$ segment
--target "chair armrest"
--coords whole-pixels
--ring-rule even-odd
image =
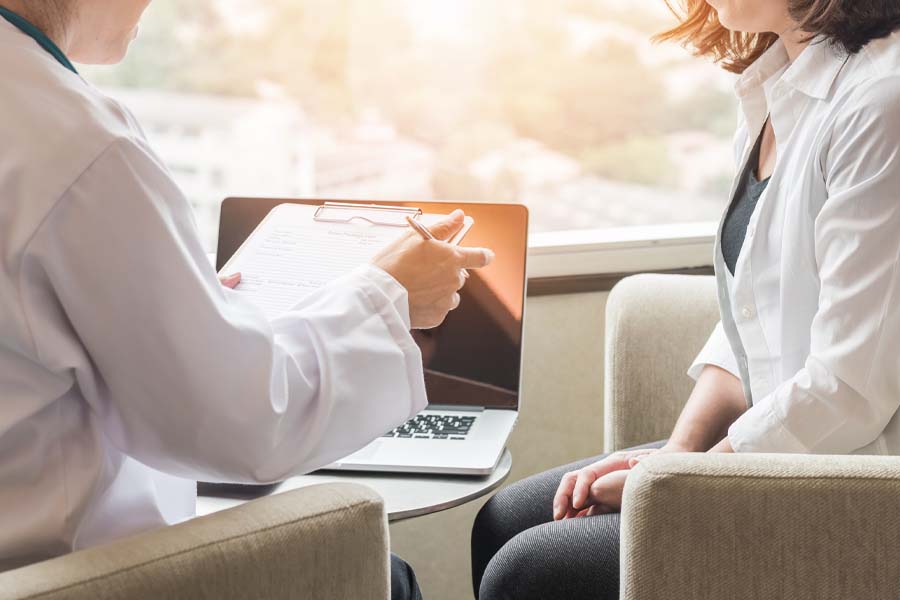
[[[621,561],[623,600],[676,600],[722,598],[740,600],[781,598],[802,599],[897,598],[900,567],[897,551],[900,540],[900,460],[889,457],[770,455],[659,455],[642,462],[628,477],[623,503]]]
[[[39,598],[43,600],[139,600],[143,599],[194,600],[341,598],[382,600],[389,595],[389,566],[387,522],[381,498],[368,488],[347,484],[332,484],[305,488],[256,500],[228,510],[0,574],[0,600]]]
[[[693,360],[702,348],[719,319],[719,315],[714,277],[646,274],[625,278],[614,287],[607,302],[606,322],[604,418],[605,422],[604,447],[609,452],[667,438],[691,392],[694,383],[686,373]]]

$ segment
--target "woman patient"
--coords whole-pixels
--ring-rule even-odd
[[[487,503],[475,522],[472,539],[473,590],[480,599],[619,598],[619,512],[628,471],[647,455],[663,452],[734,452],[899,454],[900,450],[900,377],[896,368],[900,349],[900,280],[897,276],[900,247],[900,38],[900,4],[883,0],[685,0],[681,25],[659,37],[681,40],[740,76],[735,87],[741,107],[735,150],[739,168],[732,197],[717,239],[715,261],[722,320],[688,372],[697,383],[668,441],[564,466],[514,484]]]

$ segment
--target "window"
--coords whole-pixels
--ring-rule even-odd
[[[218,202],[228,195],[308,196],[353,199],[430,199],[527,203],[535,232],[715,220],[723,208],[733,168],[730,141],[736,113],[729,76],[674,45],[653,45],[649,37],[674,22],[661,0],[272,0],[263,3],[251,0],[155,0],[127,59],[120,66],[89,69],[88,77],[129,105],[196,208],[207,246],[214,246]]]

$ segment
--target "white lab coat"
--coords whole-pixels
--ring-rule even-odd
[[[265,483],[315,469],[359,448],[421,410],[426,403],[420,352],[411,338],[406,289],[375,266],[365,267],[313,294],[271,323],[261,312],[221,286],[201,247],[190,207],[128,111],[67,70],[6,21],[0,20],[0,535],[0,569],[38,560],[193,516],[196,479]]]
[[[783,45],[778,43],[742,75],[736,85],[742,117],[736,140],[737,164],[742,167],[770,111],[777,141],[778,165],[750,221],[732,281],[717,243],[715,259],[723,318],[689,372],[695,378],[706,364],[716,364],[741,377],[752,406],[731,427],[727,436],[737,452],[900,454],[900,268],[900,33],[873,42],[851,58],[822,43],[809,45],[791,65]]]

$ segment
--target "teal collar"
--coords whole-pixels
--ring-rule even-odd
[[[30,37],[57,60],[60,64],[73,73],[78,74],[74,66],[56,44],[37,27],[19,15],[0,5],[0,15],[24,33]]]

